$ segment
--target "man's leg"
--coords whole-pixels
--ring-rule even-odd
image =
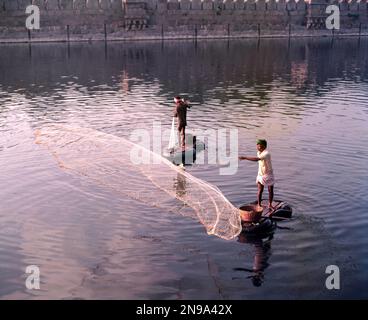
[[[264,188],[264,186],[259,182],[257,182],[258,190],[258,206],[261,206],[262,199],[262,195]]]
[[[184,125],[181,129],[181,145],[184,150],[185,147],[185,127]]]
[[[183,125],[182,127],[179,123],[178,130],[178,134],[180,147],[183,148]]]
[[[273,185],[268,187],[269,197],[269,208],[271,209],[273,208],[272,204],[274,195],[274,187]]]
[[[180,145],[181,147],[181,127],[178,127],[178,137],[177,135],[178,139]]]

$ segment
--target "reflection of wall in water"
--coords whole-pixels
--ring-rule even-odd
[[[367,62],[366,56],[367,43],[354,40],[337,41],[331,45],[331,40],[316,40],[294,40],[289,48],[287,40],[264,40],[258,45],[256,40],[232,42],[229,47],[222,41],[203,42],[195,49],[192,43],[166,43],[163,49],[160,43],[133,43],[121,45],[109,45],[107,59],[105,57],[103,45],[91,46],[87,44],[72,45],[69,57],[65,45],[59,44],[44,46],[36,46],[32,49],[33,55],[29,57],[28,47],[11,46],[2,48],[0,52],[0,67],[11,72],[0,72],[0,82],[5,90],[5,84],[18,88],[25,88],[33,83],[43,84],[43,93],[52,88],[57,89],[61,84],[69,82],[70,78],[62,78],[65,73],[77,77],[73,81],[88,88],[88,81],[93,78],[96,86],[100,84],[113,86],[113,77],[134,83],[135,79],[158,83],[160,88],[158,94],[171,96],[177,92],[191,93],[191,100],[201,103],[213,99],[224,105],[230,101],[248,102],[251,93],[268,102],[270,97],[264,96],[265,86],[272,91],[274,79],[279,79],[286,85],[294,86],[296,78],[294,66],[298,66],[298,71],[302,70],[303,77],[308,73],[308,81],[303,82],[299,73],[298,90],[313,90],[313,82],[321,85],[330,78],[340,78],[347,74],[353,74],[363,79],[366,79]],[[228,86],[233,88],[231,92],[227,91]]]

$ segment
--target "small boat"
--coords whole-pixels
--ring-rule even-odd
[[[240,206],[239,210],[241,218],[242,224],[242,231],[249,234],[268,234],[273,232],[276,228],[276,224],[275,220],[281,220],[290,219],[292,216],[292,209],[290,205],[283,201],[273,201],[272,205],[273,209],[268,209],[268,201],[262,201],[260,208],[256,202],[251,203]]]
[[[184,150],[179,146],[176,146],[169,149],[164,152],[163,156],[170,161],[176,164],[191,164],[195,163],[197,153],[201,151],[205,150],[205,145],[202,141],[197,141],[196,136],[192,136],[188,134],[187,137],[187,143]]]
[[[261,216],[275,219],[280,218],[280,220],[285,219],[290,219],[292,216],[292,208],[287,202],[278,200],[273,201],[272,205],[273,209],[268,209],[268,200],[263,200],[261,204],[261,208],[258,208],[257,201],[247,204],[242,205],[239,209],[241,214],[244,218],[246,214],[254,216],[254,219],[247,220],[246,218],[242,220],[249,221],[253,221],[261,218]]]
[[[263,217],[257,222],[242,222],[242,233],[249,234],[247,235],[266,236],[272,234],[276,228],[276,223],[273,219],[264,217]]]
[[[290,205],[286,202],[277,200],[272,202],[273,209],[269,209],[268,206],[268,201],[262,201],[261,206],[266,209],[264,209],[263,214],[264,217],[268,217],[273,219],[276,220],[290,219],[292,216],[292,209]]]

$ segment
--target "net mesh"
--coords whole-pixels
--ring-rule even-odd
[[[169,141],[168,148],[169,150],[173,150],[178,144],[178,136],[177,131],[175,127],[175,117],[174,119],[173,117],[172,122],[171,128]]]
[[[142,202],[150,206],[154,206],[168,211],[182,214],[198,220],[205,228],[208,234],[214,235],[227,240],[234,238],[241,232],[240,210],[231,204],[218,188],[192,175],[161,156],[145,148],[126,139],[91,129],[64,125],[51,125],[35,131],[36,143],[46,146],[56,159],[60,167],[75,174],[84,176],[101,186],[118,192],[124,195]],[[139,163],[136,158],[145,159]]]

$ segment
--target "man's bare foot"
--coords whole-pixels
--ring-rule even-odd
[[[274,210],[274,208],[271,203],[270,205],[269,203],[268,208],[270,210]]]

